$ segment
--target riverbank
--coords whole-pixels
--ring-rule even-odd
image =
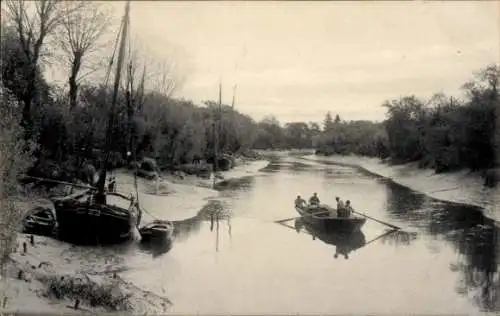
[[[400,165],[390,165],[377,158],[362,157],[356,156],[325,156],[307,155],[302,158],[314,161],[323,161],[361,168],[370,173],[389,179],[399,184],[437,199],[447,201],[477,206],[483,208],[485,215],[497,221],[500,221],[500,186],[493,188],[485,187],[480,174],[465,170],[456,172],[436,174],[433,170],[418,168],[417,163],[413,163]]]
[[[30,243],[28,235],[20,234],[18,238],[18,246],[15,252],[10,255],[10,262],[7,266],[7,278],[1,281],[1,301],[6,303],[1,309],[2,313],[83,314],[113,312],[117,311],[121,314],[137,314],[146,312],[155,314],[164,313],[171,303],[168,299],[138,288],[129,282],[124,281],[116,272],[120,270],[122,263],[117,257],[90,255],[92,262],[87,261],[85,253],[91,254],[96,249],[79,249],[85,254],[75,259],[68,255],[74,246],[46,237],[34,236],[34,244]],[[24,252],[23,243],[26,243],[26,252]]]
[[[136,314],[142,313],[163,314],[168,309],[169,299],[141,289],[121,279],[119,275],[120,270],[126,268],[119,256],[102,256],[106,252],[94,247],[79,249],[78,253],[89,254],[75,258],[68,257],[75,246],[45,237],[35,236],[35,244],[31,246],[28,235],[19,234],[17,240],[17,248],[6,268],[6,278],[0,280],[0,312],[5,313],[28,312],[54,314],[76,314],[114,312]],[[210,181],[191,176],[162,175],[161,182],[138,179],[139,202],[146,212],[143,218],[143,225],[155,218],[178,220],[194,217],[209,200],[218,196],[218,192],[207,185]],[[261,160],[242,161],[235,169],[220,173],[226,179],[256,175],[269,162]],[[125,169],[112,171],[116,178],[117,190],[123,193],[136,195],[133,176]],[[25,198],[19,206],[25,208],[30,208],[40,205],[49,206],[50,202],[42,197],[32,198]],[[74,309],[76,298],[80,300],[78,310]],[[27,244],[27,253],[23,249],[23,243]]]

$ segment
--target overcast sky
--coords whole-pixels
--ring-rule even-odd
[[[500,6],[494,1],[426,2],[422,1],[404,2],[389,1],[383,2],[231,2],[227,1],[213,2],[151,2],[133,1],[131,9],[132,32],[138,35],[146,46],[161,59],[173,55],[186,78],[183,86],[175,95],[198,102],[217,98],[219,78],[222,78],[224,102],[231,103],[233,85],[237,84],[237,108],[257,119],[270,114],[276,115],[280,121],[321,121],[327,111],[338,113],[345,119],[383,119],[385,110],[379,106],[385,99],[411,93],[421,96],[428,96],[435,92],[458,93],[461,84],[470,78],[473,72],[499,59]],[[118,19],[123,13],[123,3],[113,4]]]

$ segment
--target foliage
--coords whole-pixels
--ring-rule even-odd
[[[439,94],[426,101],[411,95],[385,102],[383,106],[387,109],[387,119],[382,123],[343,120],[338,114],[326,113],[322,128],[315,122],[290,122],[282,125],[273,115],[257,122],[226,104],[219,105],[210,100],[199,106],[188,100],[173,98],[172,93],[179,84],[172,72],[174,62],[170,60],[154,64],[143,51],[135,47],[127,63],[126,82],[119,91],[114,123],[111,127],[113,162],[114,167],[125,164],[128,159],[150,157],[156,160],[161,169],[194,162],[204,158],[210,161],[215,153],[245,153],[252,148],[260,149],[317,148],[321,154],[357,154],[384,158],[389,157],[394,162],[418,161],[421,165],[444,171],[462,168],[477,170],[495,167],[499,151],[499,129],[495,128],[498,117],[498,86],[499,68],[495,65],[489,66],[464,86],[467,96],[465,100],[459,100]],[[66,5],[57,0],[44,0],[33,5],[39,10],[28,10],[27,2],[9,1],[7,9],[6,21],[2,28],[1,49],[4,57],[1,62],[2,81],[5,88],[21,106],[22,119],[30,129],[29,135],[39,146],[35,154],[37,161],[31,171],[47,176],[69,179],[86,163],[90,162],[101,169],[111,95],[110,88],[95,82],[77,84],[76,77],[80,76],[81,62],[92,63],[92,54],[99,46],[99,38],[108,25],[104,15],[94,15],[96,7],[86,1]],[[50,39],[55,37],[57,46],[65,48],[70,83],[70,99],[60,88],[47,83],[43,75],[44,52],[54,50]],[[79,21],[88,21],[84,26]]]
[[[11,251],[15,246],[17,233],[23,214],[23,212],[15,206],[14,199],[19,192],[18,179],[20,175],[22,175],[32,162],[31,155],[33,147],[23,139],[23,128],[19,125],[21,114],[21,105],[16,101],[15,97],[6,90],[2,84],[0,87],[0,96],[2,104],[0,108],[0,235],[0,267],[3,267]]]
[[[332,121],[329,112],[325,117],[325,126],[329,128],[323,132],[318,143],[319,152],[327,154],[355,154],[385,158],[389,156],[393,163],[419,162],[420,167],[432,168],[437,172],[443,172],[465,168],[472,170],[483,170],[488,179],[493,178],[491,169],[499,166],[500,131],[498,127],[500,108],[499,87],[500,69],[498,65],[489,65],[475,75],[471,81],[463,85],[467,96],[463,101],[440,93],[427,100],[420,99],[412,95],[384,102],[382,106],[387,109],[387,119],[381,124],[364,121],[346,122]]]
[[[465,84],[467,98],[462,101],[439,94],[425,102],[413,96],[401,98],[384,104],[388,111],[385,125],[388,137],[388,145],[391,157],[396,162],[420,161],[421,166],[434,168],[438,172],[464,168],[475,170],[493,168],[499,164],[495,160],[499,145],[498,130],[496,126],[497,115],[500,108],[498,92],[498,79],[500,75],[500,69],[495,65],[491,65],[477,74],[472,81]]]

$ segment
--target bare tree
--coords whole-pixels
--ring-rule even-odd
[[[37,70],[42,52],[42,47],[47,37],[53,33],[63,17],[63,13],[61,10],[61,1],[57,0],[42,0],[36,1],[14,0],[10,0],[6,2],[6,15],[18,38],[24,61],[23,73],[25,82],[21,98],[23,102],[22,123],[27,129],[27,135],[30,135],[31,123],[31,104],[35,94],[37,74]]]
[[[110,25],[110,15],[99,2],[89,1],[74,1],[63,4],[64,16],[61,22],[61,32],[58,34],[57,41],[64,54],[64,62],[69,69],[69,75],[68,79],[69,89],[69,101],[70,109],[72,109],[77,105],[78,81],[87,75],[95,71],[96,67],[84,66],[84,58],[96,52],[103,46],[100,41]],[[86,73],[80,73],[85,69],[90,70]]]
[[[150,75],[151,84],[150,87],[154,92],[155,91],[165,96],[170,97],[175,91],[181,83],[181,79],[176,72],[176,65],[174,61],[169,58],[169,59],[158,61],[155,63],[153,63],[153,69],[157,70]]]

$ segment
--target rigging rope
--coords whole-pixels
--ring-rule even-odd
[[[106,74],[104,86],[107,87],[109,80],[116,53],[116,52],[119,42],[120,35],[122,32],[124,24],[124,21],[122,20],[116,37],[115,42],[113,53],[109,62],[109,63]]]

